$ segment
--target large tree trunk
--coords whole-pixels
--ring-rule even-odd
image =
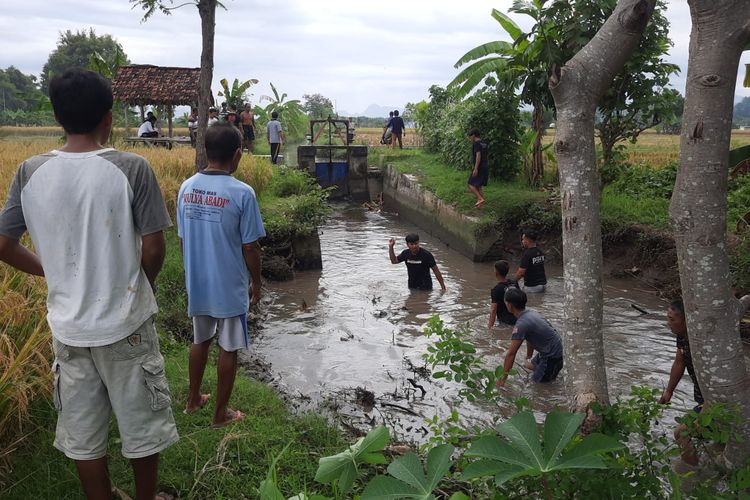
[[[212,96],[211,85],[213,77],[214,42],[215,28],[215,16],[217,0],[199,0],[198,8],[201,20],[202,40],[201,67],[199,82],[198,124],[196,142],[196,170],[204,170],[208,164],[205,148],[205,134],[207,129],[208,109],[212,103]]]
[[[542,151],[542,138],[544,131],[544,126],[543,119],[544,109],[543,105],[539,103],[535,103],[533,107],[532,122],[532,127],[537,133],[533,148],[531,170],[529,177],[531,185],[537,187],[542,184],[544,175],[544,169]]]
[[[564,281],[564,326],[563,333],[565,353],[566,383],[576,411],[587,411],[591,402],[598,401],[605,404],[609,402],[604,359],[602,332],[603,293],[602,286],[602,259],[600,209],[600,192],[594,136],[594,121],[597,104],[613,78],[620,70],[637,46],[653,10],[656,0],[620,0],[614,12],[590,42],[560,69],[556,67],[550,79],[550,86],[557,108],[557,125],[555,146],[558,162],[562,200]]]
[[[726,243],[726,224],[728,165],[734,92],[741,52],[750,39],[750,2],[746,0],[690,0],[692,27],[680,153],[680,164],[670,210],[675,239],[692,356],[700,388],[707,402],[727,402],[740,404],[742,442],[733,441],[725,450],[725,458],[730,465],[741,465],[750,454],[750,379],[745,365],[738,327],[742,307],[730,290],[731,283]]]

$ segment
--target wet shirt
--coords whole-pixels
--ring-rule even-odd
[[[193,316],[211,316],[215,318],[227,318],[245,314],[249,306],[249,276],[241,245],[252,243],[266,235],[255,193],[251,187],[229,175],[220,172],[204,171],[193,176],[183,183],[179,192],[177,213],[178,233],[183,243],[183,256],[188,297],[188,315]]]
[[[504,296],[507,289],[511,287],[518,287],[518,284],[513,280],[509,279],[506,281],[498,284],[491,289],[491,300],[493,304],[497,304],[497,321],[510,325],[516,325],[516,318],[506,308],[504,300]]]
[[[704,399],[700,390],[694,368],[691,353],[688,337],[686,336],[678,336],[676,339],[676,346],[681,355],[683,363],[693,383],[694,389],[694,400],[700,405],[704,403]]]
[[[559,358],[563,356],[563,348],[561,339],[557,331],[549,322],[535,310],[526,309],[521,312],[512,333],[511,340],[525,340],[530,343],[539,354],[541,359],[548,359]]]
[[[520,267],[525,269],[526,271],[524,275],[524,286],[530,286],[545,285],[547,282],[544,266],[545,258],[544,252],[538,247],[533,247],[525,250],[522,255],[520,263]]]
[[[400,253],[397,258],[398,262],[405,262],[407,267],[408,277],[408,288],[413,289],[432,290],[432,281],[430,271],[436,264],[434,257],[430,252],[420,247],[419,251],[415,255],[407,248]]]

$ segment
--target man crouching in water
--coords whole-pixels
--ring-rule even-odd
[[[504,377],[496,382],[497,387],[503,387],[510,371],[514,365],[516,354],[525,340],[527,344],[527,354],[524,366],[533,371],[532,380],[537,383],[555,380],[563,365],[563,348],[561,339],[558,333],[550,323],[536,311],[526,309],[527,297],[525,292],[516,288],[509,288],[505,293],[504,301],[509,312],[516,317],[516,324],[512,332],[511,343],[504,360]],[[537,355],[532,358],[534,350],[538,351]]]

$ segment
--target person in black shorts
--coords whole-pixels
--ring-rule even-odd
[[[488,184],[489,171],[488,164],[488,145],[481,140],[481,134],[478,128],[474,128],[467,134],[472,143],[472,154],[471,159],[472,171],[468,180],[468,189],[477,196],[477,200],[474,207],[478,208],[482,208],[485,201],[482,188]]]
[[[389,242],[389,255],[392,264],[406,263],[408,275],[408,285],[409,289],[432,290],[431,269],[444,292],[446,287],[442,276],[437,265],[433,255],[428,251],[420,247],[419,238],[417,234],[412,233],[407,235],[405,239],[408,247],[397,256],[394,251],[395,239],[391,238]]]
[[[671,400],[674,391],[687,369],[693,384],[693,395],[696,405],[693,410],[699,414],[705,403],[698,382],[693,364],[685,319],[684,304],[680,298],[671,302],[667,312],[667,322],[671,332],[675,335],[677,350],[670,373],[669,381],[658,403],[665,404]],[[688,429],[685,424],[680,424],[673,434],[682,451],[680,456],[684,462],[692,466],[698,465],[698,458],[695,450],[687,433]]]
[[[496,321],[502,324],[511,325],[516,325],[516,317],[509,312],[505,305],[504,298],[506,290],[511,287],[518,288],[518,284],[513,280],[507,278],[509,267],[509,262],[501,260],[494,263],[495,275],[497,283],[491,291],[491,307],[490,314],[487,326],[489,329],[493,327]]]
[[[524,280],[523,290],[528,293],[540,293],[545,291],[547,282],[544,265],[545,259],[545,255],[541,248],[538,247],[536,242],[538,237],[536,231],[529,229],[523,230],[521,242],[525,250],[523,251],[519,267],[516,273],[516,281]]]

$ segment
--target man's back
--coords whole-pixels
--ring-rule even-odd
[[[269,143],[281,143],[281,131],[282,129],[281,124],[278,120],[274,119],[269,121],[267,125],[267,129],[268,133]]]
[[[511,339],[516,340],[527,340],[540,354],[542,358],[556,358],[563,356],[563,348],[560,336],[554,327],[542,316],[536,310],[526,309],[519,314]]]
[[[394,116],[390,122],[390,125],[394,134],[398,134],[402,133],[405,127],[405,125],[403,119],[399,116]]]
[[[66,345],[91,347],[110,344],[136,329],[157,310],[151,287],[141,267],[141,235],[159,231],[169,226],[170,222],[153,172],[144,158],[110,149],[82,153],[68,153],[55,151],[29,159],[20,166],[8,200],[23,206],[22,215],[13,210],[0,232],[18,234],[27,228],[44,267],[48,288],[48,320],[54,336]]]

